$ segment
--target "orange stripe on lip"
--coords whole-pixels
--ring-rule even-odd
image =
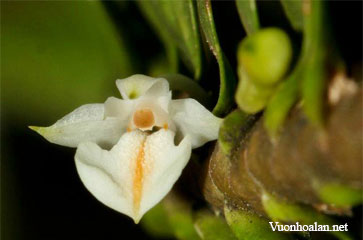
[[[135,216],[137,216],[139,212],[140,207],[140,203],[142,195],[142,191],[144,176],[145,153],[144,150],[145,145],[146,137],[142,140],[136,159],[134,174],[133,181],[133,208]]]

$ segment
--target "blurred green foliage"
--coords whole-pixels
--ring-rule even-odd
[[[231,230],[226,222],[223,217],[219,216],[217,216],[209,211],[203,210],[196,214],[195,227],[197,230],[202,239],[214,240],[218,240],[222,239],[227,240],[235,240],[237,239]]]
[[[200,238],[197,233],[194,227],[193,215],[192,204],[188,201],[182,197],[178,196],[177,194],[171,193],[163,200],[163,205],[166,211],[168,220],[175,237],[181,240],[199,240]]]
[[[259,30],[260,26],[258,17],[256,1],[254,0],[236,0],[236,6],[242,23],[247,34],[249,35]]]
[[[173,229],[171,228],[167,214],[167,213],[162,203],[160,203],[154,207],[144,215],[141,221],[141,224],[146,231],[152,236],[156,238],[172,238],[174,235]]]
[[[337,183],[331,183],[329,184],[325,184],[319,187],[317,191],[318,191],[319,196],[322,200],[323,201],[330,204],[334,204],[335,206],[344,207],[348,207],[354,205],[359,205],[363,200],[363,193],[362,189],[356,188],[351,187]]]
[[[286,15],[288,19],[289,19],[292,26],[295,30],[300,31],[302,30],[304,25],[303,10],[303,1],[301,0],[293,0],[295,1],[287,0],[281,0],[281,3],[284,9]]]
[[[102,3],[97,1],[87,2],[62,2],[32,1],[27,2],[15,1],[1,2],[1,80],[2,96],[5,102],[4,109],[9,117],[16,121],[27,119],[29,124],[36,122],[40,125],[49,124],[80,105],[91,102],[103,102],[108,96],[117,94],[114,82],[117,78],[125,77],[133,73],[128,51],[106,11]]]
[[[194,74],[194,79],[199,79],[201,75],[202,65],[200,40],[196,14],[193,1],[189,0],[183,1],[137,1],[142,11],[158,33],[164,44],[166,49],[171,73],[177,72],[178,68],[178,64],[176,48],[178,48],[184,61]]]

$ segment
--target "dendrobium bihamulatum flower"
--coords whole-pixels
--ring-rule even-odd
[[[145,213],[159,202],[171,189],[189,160],[192,148],[197,148],[209,141],[217,139],[221,119],[216,117],[195,100],[189,98],[185,99],[172,100],[168,82],[162,78],[153,78],[142,75],[134,75],[128,78],[115,81],[123,99],[109,97],[104,104],[89,104],[81,106],[58,121],[50,127],[30,127],[51,142],[70,147],[77,147],[75,158],[76,167],[81,180],[89,191],[101,202],[111,208],[129,216],[137,223]]]

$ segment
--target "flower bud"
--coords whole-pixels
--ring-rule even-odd
[[[280,29],[274,28],[266,28],[244,39],[241,43],[238,50],[238,63],[240,68],[241,64],[251,79],[257,84],[265,86],[269,86],[273,85],[281,79],[287,71],[289,66],[292,54],[291,44],[288,35]]]

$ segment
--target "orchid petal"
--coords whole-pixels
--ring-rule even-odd
[[[104,114],[106,118],[109,117],[115,117],[120,119],[123,121],[128,121],[128,120],[131,116],[134,110],[136,105],[136,101],[125,99],[127,100],[120,99],[113,97],[109,97],[104,104],[105,112]]]
[[[174,146],[174,132],[166,130],[160,130],[149,135],[144,132],[136,130],[122,135],[118,143],[109,151],[103,150],[94,143],[81,143],[78,148],[75,158],[78,172],[82,181],[88,190],[100,201],[107,206],[131,217],[136,223],[140,220],[144,213],[157,204],[170,190],[180,175],[183,169],[189,160],[191,152],[191,146],[188,138],[184,139],[178,146]]]
[[[59,120],[56,123],[49,127],[40,127],[30,126],[31,129],[37,132],[49,141],[61,145],[71,147],[77,147],[80,142],[91,141],[106,147],[114,145],[118,140],[123,132],[125,131],[126,123],[115,118],[110,118],[104,119],[104,104],[86,104],[76,109]]]
[[[156,101],[161,108],[167,113],[169,112],[169,105],[171,101],[172,95],[170,91],[168,94],[160,96],[156,99]]]
[[[165,79],[161,78],[154,78],[140,74],[136,74],[124,79],[120,79],[116,81],[117,88],[118,88],[121,94],[123,99],[135,99],[140,97],[144,95],[155,96],[159,96],[167,94],[169,90],[169,84]],[[157,85],[154,88],[153,85]]]
[[[206,143],[206,142],[214,140],[218,138],[218,134],[219,128],[223,119],[216,117],[197,101],[193,99],[180,99],[178,100],[172,100],[170,107],[170,117],[178,129],[181,133],[183,137],[188,136],[190,137],[192,143],[192,147],[195,148],[199,147]]]
[[[170,100],[171,98],[171,91],[169,91],[169,84],[167,80],[163,78],[155,78],[155,83],[145,92],[144,97],[149,98],[158,98],[158,97],[166,95],[166,96],[170,96]]]

